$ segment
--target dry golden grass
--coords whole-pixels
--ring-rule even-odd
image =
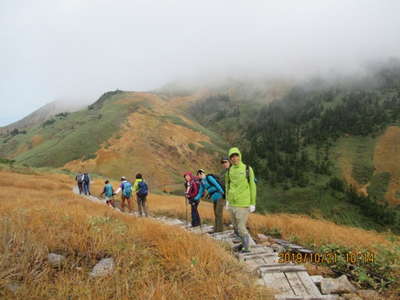
[[[148,219],[134,218],[111,210],[104,206],[92,203],[70,193],[73,180],[63,175],[30,175],[18,174],[2,171],[0,175],[0,255],[0,298],[37,299],[271,299],[271,293],[262,288],[253,286],[253,281],[229,253],[208,238],[191,234],[179,228],[164,225]],[[111,277],[95,279],[89,277],[88,272],[103,257],[113,257],[116,263],[116,269]],[[51,252],[66,255],[66,261],[60,269],[48,266],[47,254]],[[16,295],[5,287],[14,282],[21,284]],[[99,181],[93,189],[101,187]],[[153,198],[152,205],[156,204],[157,198]]]
[[[0,298],[59,299],[73,298],[94,299],[201,299],[270,299],[271,295],[264,289],[254,287],[249,277],[226,251],[208,238],[189,234],[181,229],[160,224],[151,220],[134,218],[111,210],[104,206],[92,203],[72,194],[70,189],[74,183],[72,179],[64,175],[51,174],[36,174],[28,175],[2,171],[0,175],[0,197]],[[393,246],[383,234],[334,224],[330,222],[302,216],[281,214],[264,216],[253,213],[249,223],[252,232],[263,232],[267,229],[277,228],[286,240],[295,235],[301,243],[314,243],[318,245],[329,243],[352,247],[373,249],[374,244]],[[157,195],[151,194],[149,198],[150,211],[154,214],[163,214],[185,218],[185,205],[183,197]],[[87,274],[95,264],[103,257],[114,257],[117,266],[114,274],[108,278],[92,279]],[[50,251],[66,255],[67,260],[62,268],[56,269],[47,265],[47,255]],[[200,213],[203,219],[213,220],[212,204],[203,201],[200,206]],[[18,282],[22,285],[16,296],[4,287],[12,282]],[[103,180],[96,180],[92,186],[92,194],[99,194],[103,186]],[[225,212],[224,223],[229,224],[229,217]]]

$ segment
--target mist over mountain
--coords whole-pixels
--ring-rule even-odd
[[[399,1],[310,1],[294,3],[290,1],[273,2],[269,1],[217,1],[150,1],[53,1],[25,2],[6,0],[0,2],[0,35],[3,41],[0,51],[0,101],[7,104],[7,114],[0,117],[0,124],[4,125],[17,120],[44,104],[43,99],[97,99],[104,91],[117,90],[151,91],[171,81],[180,81],[190,79],[206,79],[211,83],[219,78],[240,78],[264,76],[275,78],[301,79],[316,75],[353,73],[362,69],[362,65],[372,61],[400,55],[399,19],[397,13],[400,9]]]
[[[59,100],[57,101],[53,101],[41,107],[20,120],[0,128],[0,133],[10,132],[16,129],[21,130],[29,128],[42,123],[48,120],[52,117],[58,114],[63,113],[68,113],[80,110],[88,104],[82,102],[84,101],[71,101]]]

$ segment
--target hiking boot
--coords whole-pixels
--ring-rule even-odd
[[[243,248],[243,245],[241,244],[235,246],[231,249],[235,252],[241,252]]]
[[[248,248],[244,248],[239,252],[242,253],[250,253],[251,252]]]
[[[248,250],[249,248],[249,241],[250,239],[248,235],[245,235],[243,238],[243,248]]]
[[[228,236],[231,238],[240,238],[239,233],[235,231]]]

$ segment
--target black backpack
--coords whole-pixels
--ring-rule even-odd
[[[84,177],[83,182],[88,183],[90,182],[90,178],[88,174],[84,174]]]

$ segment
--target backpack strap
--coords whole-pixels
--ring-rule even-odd
[[[228,174],[228,181],[226,183],[227,187],[226,194],[230,188],[230,170],[232,166],[233,165],[230,165],[227,172]]]
[[[246,177],[249,184],[250,184],[250,168],[247,164],[246,166]]]

